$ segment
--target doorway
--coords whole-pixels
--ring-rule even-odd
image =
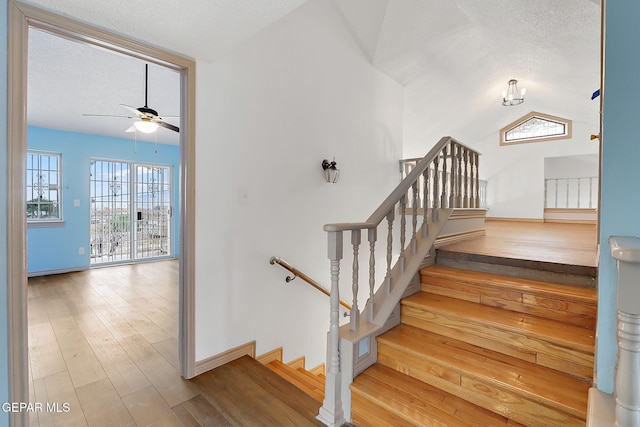
[[[195,220],[193,193],[194,184],[195,144],[194,131],[195,119],[195,63],[191,60],[42,10],[38,8],[9,1],[9,32],[12,36],[9,44],[8,91],[8,199],[12,201],[12,207],[7,218],[8,244],[12,249],[8,254],[8,266],[9,370],[12,374],[9,380],[9,399],[14,402],[29,402],[28,375],[27,306],[25,257],[26,249],[26,210],[25,187],[26,125],[24,113],[26,108],[28,29],[34,27],[117,53],[174,69],[180,73],[181,88],[180,175],[180,226],[181,230],[179,268],[179,366],[182,377],[189,378],[195,375],[195,350],[193,326],[194,264],[193,258],[195,229]],[[26,424],[26,413],[11,413],[10,417],[11,423],[17,425]]]

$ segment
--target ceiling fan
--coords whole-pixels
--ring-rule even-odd
[[[148,64],[145,64],[145,103],[143,107],[134,108],[134,107],[124,104],[119,104],[134,114],[133,116],[98,114],[83,114],[83,116],[106,117],[120,117],[132,119],[137,119],[132,126],[125,130],[125,132],[133,132],[137,130],[144,133],[154,133],[160,126],[179,133],[179,127],[166,122],[159,116],[157,111],[148,107]]]

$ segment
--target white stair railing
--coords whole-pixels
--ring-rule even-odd
[[[415,284],[416,274],[448,218],[453,208],[478,208],[480,203],[478,169],[479,153],[450,137],[443,137],[423,159],[413,159],[403,162],[407,176],[365,222],[327,224],[324,228],[328,235],[328,255],[330,262],[331,287],[330,292],[330,327],[328,332],[325,397],[317,419],[327,425],[338,426],[351,419],[351,396],[349,387],[354,377],[377,360],[375,337],[399,323],[398,303],[411,284]],[[350,256],[352,307],[349,324],[339,327],[340,280],[341,262],[344,255],[343,239],[346,232],[351,245]],[[361,251],[368,260],[366,284],[368,296],[364,309],[360,310],[358,296],[360,289],[360,263]],[[384,278],[376,290],[376,261],[379,257],[383,262]],[[379,243],[386,252],[378,257],[375,251]],[[363,237],[368,243],[362,245]]]
[[[575,178],[549,178],[545,179],[545,208],[570,209],[592,209],[596,207],[598,202],[598,177],[577,177]]]

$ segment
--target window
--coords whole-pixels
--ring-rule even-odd
[[[61,202],[61,181],[60,177],[61,169],[61,154],[31,151],[28,151],[26,161],[26,213],[28,222],[37,222],[58,221],[62,221]]]
[[[501,129],[500,134],[500,141],[501,145],[507,145],[531,142],[535,142],[565,139],[570,139],[572,123],[570,120],[541,113],[532,112]]]

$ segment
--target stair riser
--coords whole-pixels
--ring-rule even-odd
[[[433,277],[423,273],[421,289],[425,292],[446,296],[490,306],[503,308],[513,311],[535,315],[591,329],[595,329],[597,309],[594,304],[589,304],[531,293],[502,289],[481,284],[477,284],[440,277]]]
[[[460,372],[450,366],[445,366],[434,360],[426,360],[414,357],[394,348],[378,343],[378,362],[393,369],[399,368],[412,377],[439,388],[464,399],[486,409],[531,427],[568,426],[583,427],[585,422],[584,415],[570,408],[564,408],[567,412],[551,408],[557,403],[549,401],[543,403],[537,402],[522,395],[521,391],[507,388],[498,384],[492,383],[490,378],[476,377],[467,373]],[[457,372],[457,381],[453,380],[453,372]],[[448,377],[443,378],[439,373],[446,372]]]
[[[590,353],[585,353],[575,349],[567,348],[545,340],[545,337],[536,337],[526,336],[513,331],[502,330],[465,318],[460,318],[454,315],[430,312],[403,305],[401,317],[402,323],[413,326],[448,337],[515,357],[523,360],[563,371],[588,380],[592,380],[593,362],[593,349],[585,348]]]

